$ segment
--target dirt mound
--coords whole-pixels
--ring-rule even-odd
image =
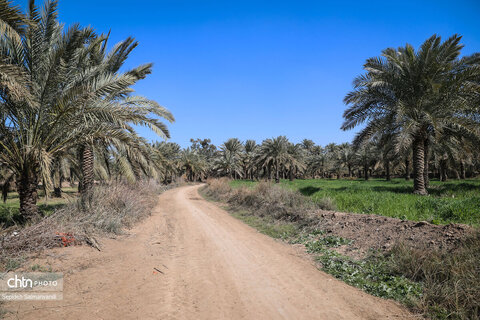
[[[457,224],[441,225],[434,225],[424,221],[419,222],[409,221],[375,215],[357,214],[322,211],[318,213],[319,220],[317,228],[344,238],[353,240],[352,244],[341,249],[343,253],[353,257],[361,257],[371,249],[384,251],[388,250],[395,244],[400,242],[413,247],[431,247],[450,250],[456,247],[468,233],[474,229],[466,225]]]

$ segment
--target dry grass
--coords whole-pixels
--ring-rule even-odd
[[[30,252],[37,252],[43,249],[65,245],[85,243],[98,247],[95,237],[100,234],[120,234],[124,228],[129,228],[136,222],[149,215],[156,203],[158,194],[165,190],[165,186],[159,185],[152,181],[146,181],[131,185],[116,182],[96,187],[89,198],[88,202],[82,204],[80,200],[72,202],[55,211],[52,215],[41,219],[25,227],[7,230],[0,237],[0,248],[2,253],[0,261],[5,266],[6,260],[14,258]]]
[[[225,201],[232,206],[238,208],[246,208],[258,216],[262,217],[266,216],[274,219],[281,220],[298,222],[300,221],[305,222],[310,220],[314,211],[318,206],[297,191],[290,190],[267,182],[261,182],[253,188],[243,187],[232,189],[230,185],[230,180],[226,179],[216,179],[207,181],[208,186],[205,191],[206,195],[218,201]]]
[[[438,319],[480,319],[480,231],[477,231],[469,237],[457,248],[451,251],[443,250],[420,249],[412,248],[402,245],[398,245],[391,251],[392,265],[396,272],[400,273],[413,280],[423,284],[423,296],[419,308]]]

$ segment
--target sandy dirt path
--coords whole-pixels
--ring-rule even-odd
[[[261,234],[234,218],[214,204],[203,200],[198,193],[199,186],[188,186],[168,191],[161,195],[152,216],[131,230],[128,235],[119,239],[103,239],[101,253],[89,247],[73,247],[53,250],[46,262],[65,272],[64,300],[59,302],[17,302],[7,304],[7,308],[13,312],[7,317],[14,319],[241,319],[412,319],[411,315],[393,302],[375,298],[345,284],[318,270],[299,250]]]

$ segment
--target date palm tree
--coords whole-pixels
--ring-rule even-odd
[[[280,168],[293,160],[293,156],[288,153],[289,143],[288,139],[284,136],[279,136],[279,137],[264,140],[260,148],[258,157],[257,162],[265,168],[269,168],[273,167],[275,171],[275,182],[279,184],[280,178]]]
[[[127,132],[135,132],[130,124],[146,125],[159,134],[165,134],[166,125],[148,116],[152,114],[172,120],[169,113],[154,102],[141,97],[129,97],[131,86],[151,72],[151,65],[144,65],[123,73],[115,72],[113,60],[123,55],[108,55],[102,63],[92,64],[92,59],[104,40],[102,37],[97,37],[91,28],[81,28],[77,25],[72,25],[66,32],[58,21],[57,10],[57,1],[47,1],[42,11],[30,0],[20,46],[14,41],[0,41],[0,52],[3,65],[15,70],[17,84],[26,94],[16,94],[10,87],[3,84],[0,93],[0,161],[8,165],[16,173],[20,202],[20,214],[26,219],[36,216],[38,211],[36,204],[38,182],[42,181],[45,187],[51,185],[51,169],[52,161],[70,150],[93,143],[97,139],[108,138],[126,142],[131,140]],[[83,159],[84,172],[90,172],[88,166],[93,158],[93,151]],[[119,49],[115,48],[113,52],[132,49],[131,41],[127,41],[130,45],[121,44]]]
[[[255,141],[256,140],[247,140],[245,143],[242,155],[241,156],[241,160],[243,168],[243,176],[245,179],[249,179],[254,180],[255,168],[256,168],[254,160],[258,150],[258,147]]]
[[[455,35],[442,42],[440,36],[434,35],[423,43],[417,52],[410,44],[397,49],[389,48],[384,50],[381,57],[369,58],[364,65],[366,73],[354,79],[354,90],[347,94],[344,100],[349,107],[344,114],[345,121],[342,126],[343,130],[351,129],[364,122],[368,123],[357,135],[354,143],[358,144],[367,141],[375,134],[388,128],[395,136],[395,150],[404,152],[411,147],[413,151],[414,183],[414,193],[422,195],[427,194],[424,174],[426,149],[430,136],[439,136],[448,127],[459,132],[467,132],[471,134],[478,134],[479,127],[478,106],[474,103],[478,96],[478,82],[480,71],[477,56],[458,58],[463,47],[460,43],[461,36]]]

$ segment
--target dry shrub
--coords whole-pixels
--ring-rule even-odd
[[[476,231],[454,250],[439,250],[411,248],[404,245],[398,245],[393,248],[391,254],[393,267],[395,271],[417,282],[422,282],[424,289],[421,308],[434,318],[445,319],[480,319],[480,231]]]
[[[317,202],[316,203],[319,208],[323,210],[331,211],[335,211],[337,210],[337,206],[336,205],[335,200],[329,197],[324,197],[315,201]]]
[[[205,191],[206,195],[218,200],[227,201],[231,206],[244,208],[249,210],[254,214],[260,216],[268,216],[278,220],[296,221],[307,220],[309,217],[309,212],[316,208],[315,204],[300,193],[299,192],[266,182],[260,182],[255,188],[241,187],[232,189],[228,179],[216,179],[207,182],[208,186]]]
[[[95,187],[89,197],[87,202],[75,201],[68,204],[57,210],[50,216],[42,219],[28,226],[5,235],[0,240],[0,247],[3,257],[38,251],[42,249],[65,245],[65,241],[76,243],[88,243],[94,246],[98,246],[95,239],[96,234],[120,234],[124,228],[129,228],[137,221],[151,214],[151,210],[156,204],[158,195],[167,188],[152,181],[144,181],[131,185],[115,182]]]
[[[207,187],[204,191],[207,196],[212,198],[217,201],[226,200],[231,192],[232,192],[232,189],[230,185],[230,179],[226,178],[221,178],[219,179],[208,179],[207,182]]]

